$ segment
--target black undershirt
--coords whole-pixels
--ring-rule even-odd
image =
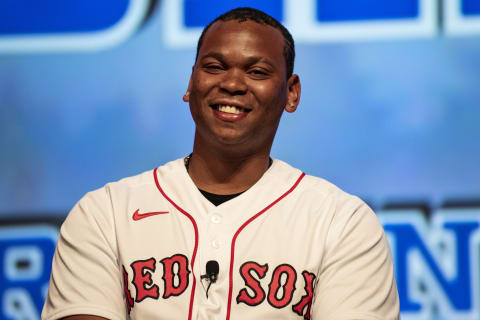
[[[216,206],[217,206],[238,196],[247,190],[238,193],[225,195],[221,195],[208,192],[204,190],[198,189],[206,199]],[[192,154],[191,154],[184,159],[185,165],[187,171],[188,173],[190,158]],[[271,158],[269,158],[269,167],[271,166],[272,162],[273,162]]]
[[[210,193],[206,191],[199,189],[199,190],[207,200],[211,201],[210,202],[216,206],[217,206],[221,204],[238,196],[244,192],[242,192],[234,194],[222,195]]]

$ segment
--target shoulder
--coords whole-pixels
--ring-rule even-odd
[[[304,192],[310,196],[320,200],[325,203],[331,204],[335,209],[335,214],[349,213],[353,213],[362,208],[370,210],[367,204],[361,199],[358,196],[350,194],[334,184],[322,178],[309,175],[306,174],[303,188]]]
[[[353,211],[360,207],[367,206],[364,201],[357,196],[350,194],[334,184],[322,178],[303,173],[299,170],[280,160],[275,160],[277,171],[283,172],[282,176],[294,176],[298,178],[298,183],[295,187],[294,194],[299,200],[308,202],[320,209],[324,209],[326,206],[333,207],[338,211]]]
[[[107,183],[102,187],[86,193],[75,205],[67,217],[67,221],[74,218],[79,219],[97,220],[103,225],[112,225],[116,219],[122,216],[131,214],[136,208],[132,208],[132,205],[145,204],[146,207],[156,204],[164,198],[158,197],[159,193],[157,182],[161,171],[163,176],[176,175],[172,171],[179,170],[182,166],[182,159],[178,159],[158,167],[133,176],[127,177],[117,181]]]
[[[129,197],[149,191],[158,192],[157,185],[157,180],[159,176],[167,177],[165,176],[175,175],[175,172],[184,169],[183,164],[183,159],[177,159],[150,170],[143,172],[139,174],[123,178],[117,181],[109,182],[102,187],[87,193],[83,198],[97,199],[98,200],[112,198],[110,197],[127,196]]]
[[[349,236],[358,236],[373,232],[379,235],[384,231],[376,215],[373,211],[362,199],[343,190],[334,184],[322,178],[306,174],[302,174],[302,172],[279,160],[275,160],[282,166],[282,171],[288,172],[292,175],[296,175],[300,181],[291,194],[287,203],[287,210],[295,213],[296,217],[305,217],[310,221],[322,227],[324,231],[328,233],[328,239],[333,240],[341,238],[349,234]]]

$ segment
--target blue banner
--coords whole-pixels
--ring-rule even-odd
[[[51,263],[58,235],[57,228],[41,226],[6,227],[0,228],[0,260],[1,264],[0,273],[0,319],[38,319],[40,315],[46,295],[51,271]]]
[[[185,0],[184,5],[184,22],[186,27],[200,27],[204,26],[221,14],[231,9],[239,7],[253,7],[269,14],[279,21],[283,21],[283,1],[273,0],[252,0],[248,1],[232,0],[228,1],[208,0]]]
[[[464,0],[462,1],[461,2],[461,10],[463,15],[469,16],[476,15],[480,15],[480,1],[476,0]]]
[[[131,0],[100,1],[94,0],[70,1],[65,6],[65,1],[59,0],[38,1],[20,0],[2,0],[0,3],[0,35],[11,35],[56,33],[54,34],[82,32],[92,32],[106,29],[112,26],[122,19],[126,12]]]
[[[416,18],[419,14],[419,0],[386,1],[382,0],[317,0],[316,2],[318,20],[322,22],[339,22],[363,20],[403,19]]]

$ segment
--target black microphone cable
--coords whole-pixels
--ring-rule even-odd
[[[218,277],[219,271],[219,266],[218,262],[214,260],[211,260],[206,263],[206,273],[205,275],[201,275],[200,279],[207,279],[209,283],[209,284],[206,290],[206,296],[208,300],[208,292],[210,287],[212,283],[215,283]]]

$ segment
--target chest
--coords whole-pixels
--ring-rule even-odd
[[[265,209],[246,212],[234,209],[212,208],[208,210],[186,210],[164,202],[139,211],[134,219],[136,205],[131,208],[131,218],[118,224],[117,234],[119,263],[124,271],[123,275],[126,305],[132,319],[269,319],[300,319],[309,313],[318,272],[322,261],[323,243],[326,235],[325,224],[320,217],[309,214],[308,209],[298,204],[280,203]],[[219,267],[217,279],[213,284],[204,276],[207,272],[207,261],[216,261]]]

